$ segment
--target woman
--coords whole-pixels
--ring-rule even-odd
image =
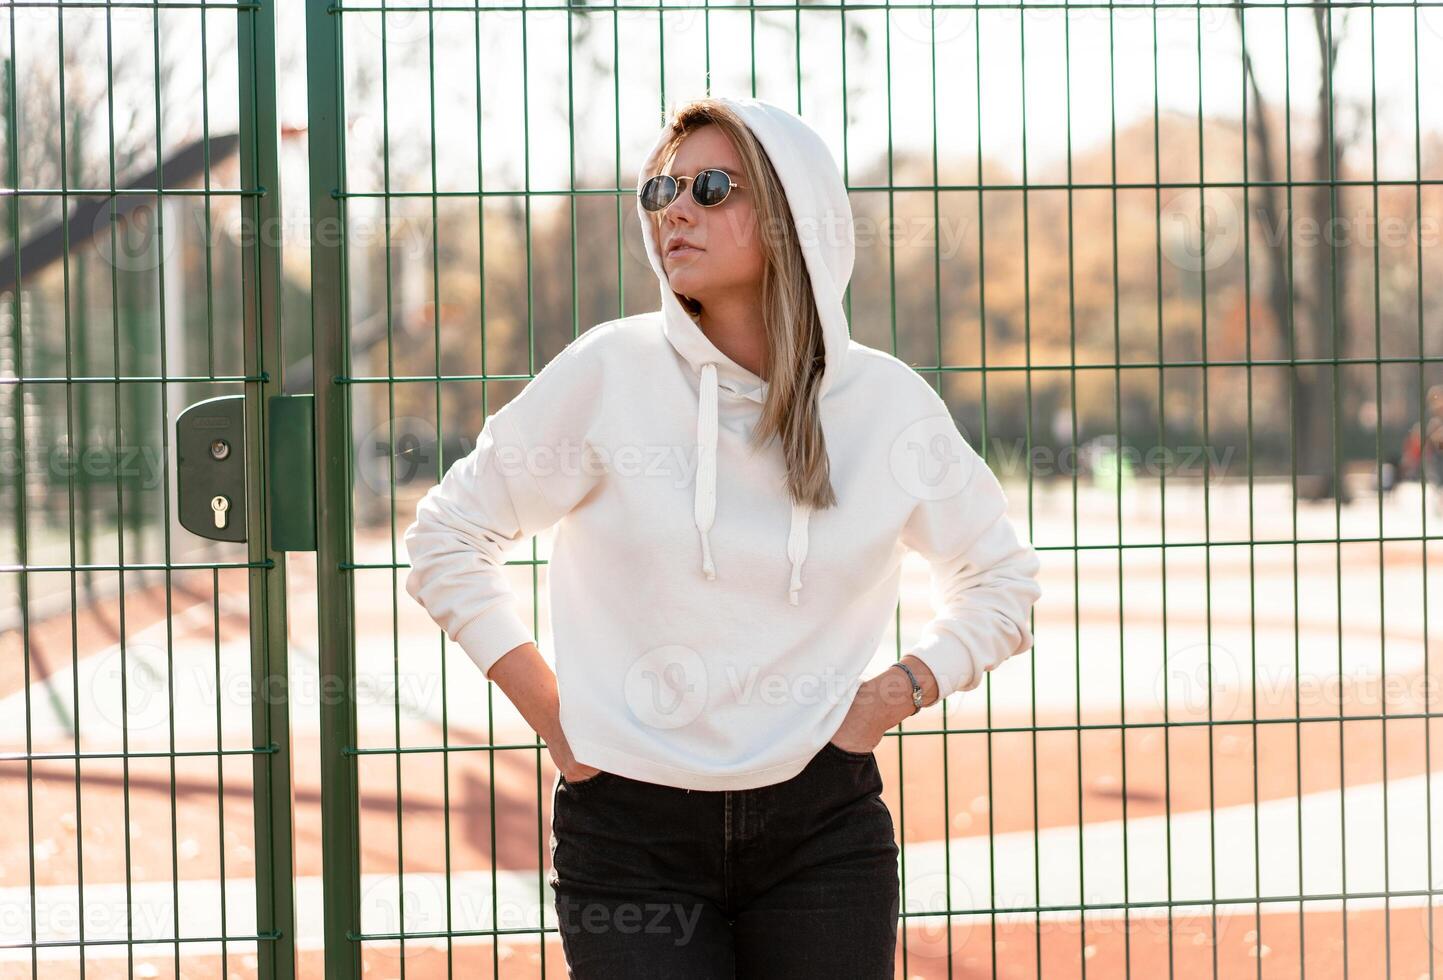
[[[854,261],[853,221],[843,180],[822,138],[794,113],[753,98],[715,98],[684,105],[660,134],[639,174],[637,206],[648,256],[660,283],[662,310],[598,324],[568,345],[508,404],[488,417],[474,450],[426,494],[405,537],[412,565],[406,589],[522,711],[555,760],[551,883],[568,966],[575,977],[892,977],[899,910],[898,850],[874,750],[887,729],[943,696],[977,687],[984,672],[1032,645],[1028,611],[1039,596],[1037,553],[1014,533],[999,482],[963,438],[935,390],[902,360],[851,341],[841,301]],[[502,571],[505,548],[555,523],[550,579],[555,676],[541,657]],[[928,558],[943,607],[902,661],[862,680],[898,604],[900,562],[910,547]]]

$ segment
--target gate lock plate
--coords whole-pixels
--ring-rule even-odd
[[[176,419],[178,520],[184,528],[201,537],[222,541],[243,542],[247,540],[247,454],[245,440],[245,394],[236,394],[203,400],[187,407]],[[315,550],[314,443],[312,395],[272,395],[268,400],[269,475],[266,482],[271,551]]]
[[[183,527],[199,536],[221,541],[244,542],[247,536],[246,461],[244,422],[245,395],[214,397],[188,406],[176,419],[178,518]]]

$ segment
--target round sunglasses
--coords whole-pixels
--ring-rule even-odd
[[[675,201],[679,193],[681,182],[690,181],[692,197],[701,207],[716,207],[726,200],[733,188],[741,188],[745,186],[734,181],[725,170],[711,168],[700,171],[693,177],[677,177],[667,174],[657,174],[647,179],[637,192],[643,209],[652,212],[660,212]]]

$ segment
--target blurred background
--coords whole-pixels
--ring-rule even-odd
[[[550,759],[520,716],[405,593],[403,534],[421,494],[472,447],[484,421],[581,330],[660,305],[631,202],[639,165],[670,108],[709,93],[754,95],[798,111],[825,136],[851,188],[858,256],[847,299],[853,335],[922,371],[1007,488],[1013,518],[1044,557],[1035,649],[893,731],[878,750],[903,850],[898,976],[1425,976],[1443,959],[1434,838],[1430,616],[1443,503],[1443,262],[1443,8],[1423,3],[604,4],[15,2],[0,7],[0,793],[13,826],[0,847],[0,976],[321,976],[539,975],[564,969],[546,883]],[[188,405],[226,395],[247,405],[250,541],[211,541],[180,524],[175,425]],[[320,489],[319,551],[271,547],[269,492],[304,475],[268,467],[262,428],[271,395],[315,396]],[[895,629],[877,653],[876,670],[904,653],[932,614],[926,564],[909,555]],[[507,569],[547,656],[546,533],[518,548]]]

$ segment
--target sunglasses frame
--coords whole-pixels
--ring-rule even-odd
[[[645,208],[644,203],[642,208],[652,214],[661,214],[679,199],[684,189],[684,183],[691,183],[693,200],[701,207],[710,208],[719,206],[729,199],[732,191],[736,189],[746,189],[746,185],[741,184],[722,168],[706,168],[691,176],[684,175],[680,177],[668,174],[655,174],[644,180],[636,192],[639,199],[644,197],[646,187],[659,178],[668,177],[674,182],[675,192],[670,200],[663,206],[654,210]],[[728,189],[721,199],[710,205],[698,200],[695,193],[696,178],[713,171],[721,174],[727,178]]]

